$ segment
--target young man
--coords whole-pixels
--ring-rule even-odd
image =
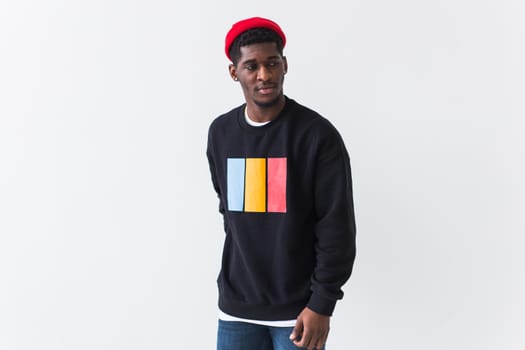
[[[317,113],[283,95],[283,84],[288,64],[282,52],[287,39],[281,28],[272,20],[256,17],[236,22],[227,34],[225,50],[230,61],[229,72],[233,80],[240,83],[246,103],[213,120],[209,130],[207,152],[213,184],[219,198],[219,210],[224,220],[225,238],[221,271],[218,279],[220,312],[217,344],[218,350],[324,349],[329,329],[329,322],[337,300],[343,297],[341,288],[350,276],[355,256],[355,226],[349,158],[341,136],[329,122]]]

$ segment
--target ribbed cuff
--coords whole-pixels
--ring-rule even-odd
[[[308,302],[307,307],[316,312],[322,315],[328,316],[332,316],[336,304],[336,300],[328,299],[320,295],[313,293],[310,298]]]

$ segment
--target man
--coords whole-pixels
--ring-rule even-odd
[[[350,276],[355,256],[355,226],[349,158],[342,139],[336,130],[325,118],[283,95],[283,84],[289,63],[283,53],[286,37],[279,25],[268,19],[253,17],[235,23],[227,34],[225,52],[230,61],[229,72],[233,80],[240,83],[246,103],[215,119],[209,129],[207,153],[213,184],[219,198],[219,210],[224,220],[225,238],[221,271],[218,279],[220,312],[217,345],[218,350],[323,349],[328,335],[330,318],[337,300],[343,297],[341,288]]]

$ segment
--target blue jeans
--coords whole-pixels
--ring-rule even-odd
[[[288,337],[292,334],[293,327],[277,327],[258,325],[249,323],[233,321],[225,321],[219,320],[217,343],[217,350],[299,350]],[[324,348],[318,350],[325,350]]]

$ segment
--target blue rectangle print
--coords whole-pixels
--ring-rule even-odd
[[[244,211],[244,199],[245,165],[245,158],[227,158],[227,187],[228,209],[230,211]]]

